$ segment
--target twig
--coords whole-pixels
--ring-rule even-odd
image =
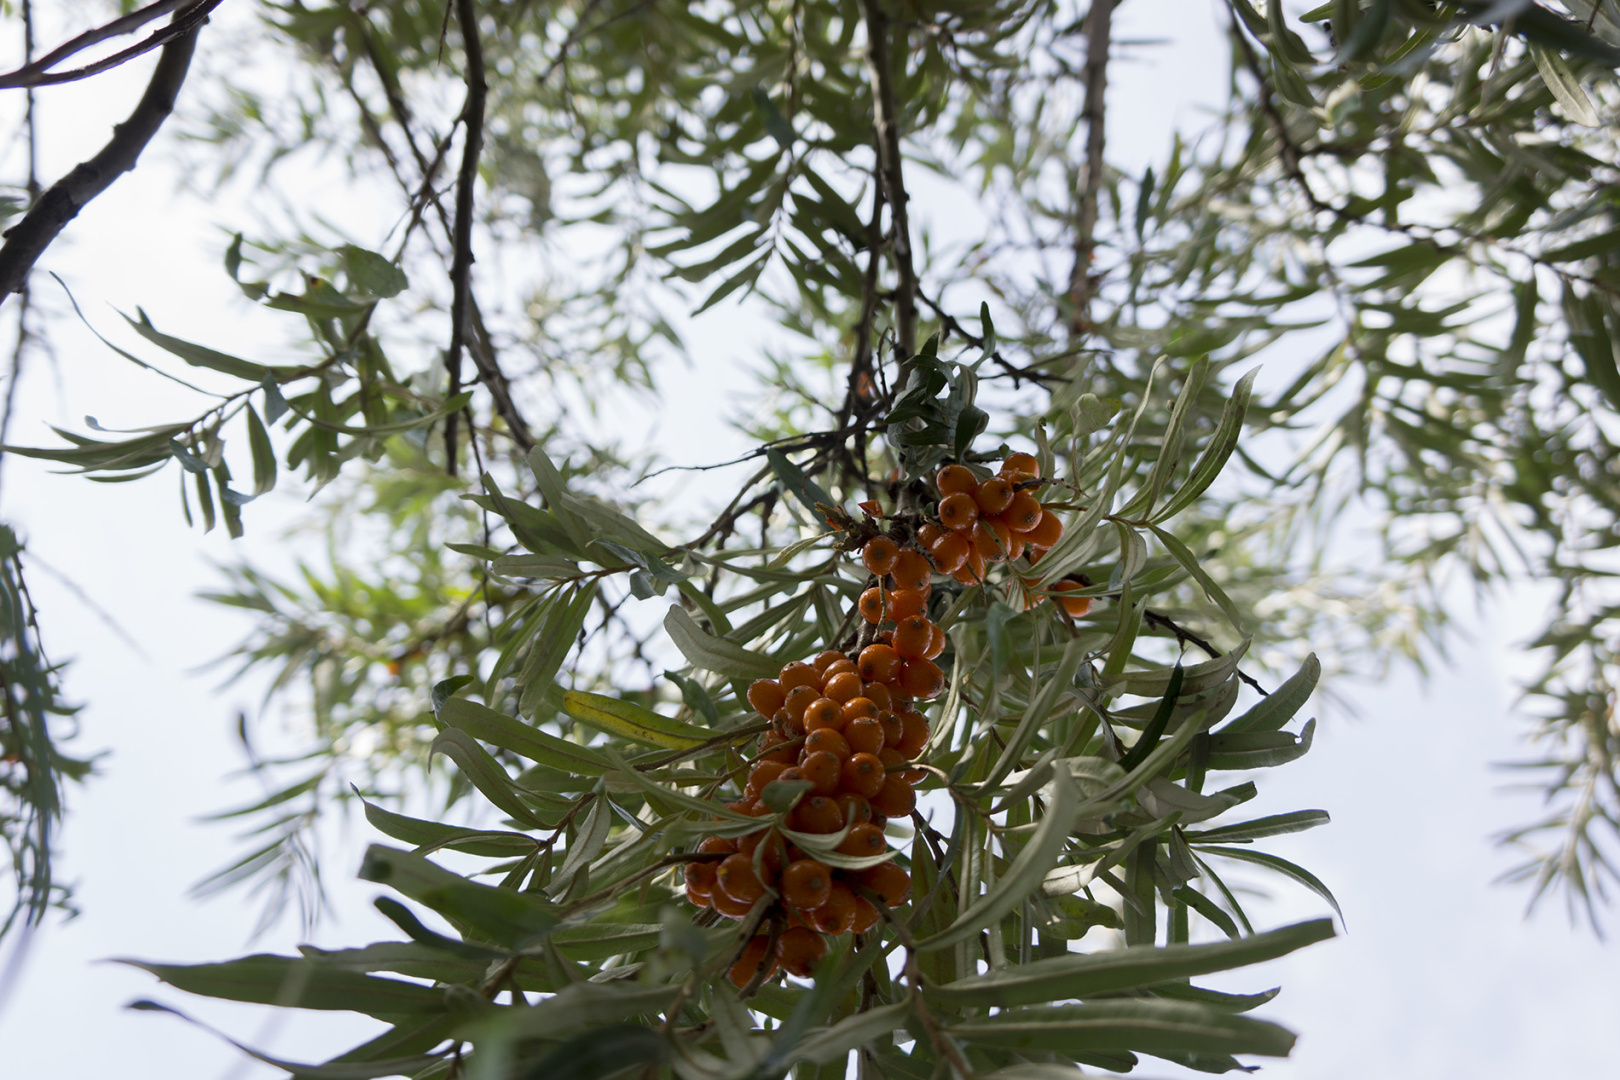
[[[79,35],[36,61],[26,56],[24,67],[0,76],[0,89],[51,85],[80,80],[102,72],[168,43],[196,28],[222,0],[202,0],[185,9],[186,0],[159,0],[157,2]],[[131,32],[151,21],[179,8],[184,8],[169,25],[137,44],[84,67],[54,74],[48,70],[71,56],[102,41]]]
[[[1143,609],[1143,620],[1150,625],[1166,630],[1173,634],[1181,645],[1191,644],[1198,648],[1212,659],[1220,659],[1224,654],[1210,642],[1191,631],[1181,626],[1167,616],[1150,609]],[[1253,688],[1263,696],[1270,696],[1268,692],[1254,679],[1239,669],[1234,669],[1240,680]]]
[[[445,362],[449,376],[448,397],[454,397],[461,389],[461,356],[466,343],[470,303],[469,278],[472,261],[471,237],[474,209],[474,190],[482,146],[487,84],[474,0],[456,0],[457,17],[465,54],[467,95],[461,116],[465,126],[462,159],[458,177],[451,274],[453,293],[451,312],[451,339]],[[456,444],[459,413],[453,413],[445,421],[446,470],[451,477],[457,474]]]
[[[1085,97],[1083,113],[1087,128],[1085,171],[1080,194],[1074,242],[1074,261],[1070,276],[1068,329],[1072,339],[1082,337],[1091,330],[1090,307],[1094,289],[1091,265],[1096,245],[1095,232],[1099,214],[1098,201],[1105,170],[1106,113],[1105,102],[1112,15],[1116,0],[1094,0],[1085,20],[1087,48],[1083,74]]]
[[[880,0],[858,0],[868,37],[868,64],[872,88],[879,174],[890,211],[891,231],[890,254],[898,279],[895,295],[896,309],[896,335],[895,350],[899,369],[896,379],[896,390],[903,389],[908,379],[911,358],[915,354],[918,317],[916,302],[918,288],[910,241],[906,190],[904,182],[898,105],[893,79],[893,59],[890,47],[888,18],[882,10]]]
[[[115,127],[111,140],[92,158],[78,165],[37,200],[19,223],[4,234],[7,239],[0,251],[0,300],[22,288],[32,267],[63,229],[93,199],[109,187],[120,175],[133,169],[141,153],[173,110],[195,49],[197,31],[196,27],[165,45],[151,79],[138,105],[125,121]]]

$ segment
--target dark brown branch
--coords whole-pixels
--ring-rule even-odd
[[[474,208],[474,191],[482,145],[487,84],[474,0],[456,0],[457,16],[465,53],[467,96],[462,115],[465,129],[462,160],[458,177],[451,274],[453,293],[451,312],[452,329],[446,364],[449,375],[449,396],[454,397],[461,389],[461,355],[466,345],[471,301],[469,279],[473,257],[471,243]],[[459,414],[453,414],[445,421],[446,471],[453,477],[457,471],[456,439]]]
[[[1085,92],[1083,115],[1087,129],[1085,169],[1079,196],[1074,243],[1074,261],[1070,276],[1068,329],[1072,339],[1082,337],[1091,330],[1090,308],[1094,290],[1091,266],[1096,245],[1095,232],[1099,214],[1098,203],[1105,170],[1106,117],[1105,106],[1108,61],[1111,38],[1111,17],[1117,0],[1094,0],[1085,20],[1087,50],[1083,73]]]
[[[6,241],[0,252],[0,300],[22,288],[33,266],[60,233],[90,201],[107,189],[119,176],[135,167],[139,156],[173,110],[175,101],[187,74],[196,43],[196,27],[164,45],[156,68],[140,101],[127,120],[115,127],[111,140],[93,157],[77,166],[36,201],[21,221],[5,233]]]
[[[1212,659],[1220,659],[1224,654],[1210,642],[1193,632],[1181,626],[1167,616],[1150,609],[1143,609],[1143,621],[1149,625],[1169,631],[1182,646],[1191,644],[1198,648]],[[1264,696],[1270,696],[1268,692],[1254,679],[1239,669],[1235,669],[1238,678]]]
[[[159,2],[80,35],[40,59],[12,72],[0,76],[0,89],[61,84],[91,77],[174,41],[196,29],[222,0],[201,0],[186,8],[183,0],[159,0]],[[127,33],[177,8],[183,8],[170,24],[137,44],[83,67],[60,73],[50,73],[48,69],[70,56],[103,40]]]
[[[899,367],[895,389],[904,389],[915,350],[918,318],[916,299],[918,288],[909,235],[908,198],[904,182],[899,111],[894,85],[894,64],[890,44],[890,22],[881,7],[881,0],[859,0],[868,38],[868,56],[873,98],[879,174],[889,208],[891,225],[890,255],[897,274],[895,350]]]

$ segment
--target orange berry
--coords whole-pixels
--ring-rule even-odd
[[[707,906],[708,902],[716,883],[715,862],[693,862],[685,865],[685,882],[689,900],[695,895],[703,897],[698,906]]]
[[[1061,522],[1050,510],[1046,510],[1037,524],[1026,533],[1026,544],[1049,549],[1061,538],[1063,530]]]
[[[798,767],[805,778],[813,784],[813,794],[823,796],[832,796],[839,791],[842,761],[839,757],[826,751],[808,752]]]
[[[932,624],[931,642],[928,649],[924,654],[924,659],[934,660],[944,651],[947,641],[944,631],[936,624]]]
[[[950,532],[942,535],[930,545],[929,550],[939,571],[946,574],[954,574],[966,561],[969,548],[969,543],[960,533]]]
[[[945,677],[940,668],[930,660],[920,659],[906,659],[900,677],[900,685],[907,694],[914,698],[926,699],[936,697],[945,687]]]
[[[1008,456],[1003,462],[999,470],[999,475],[1014,480],[1032,478],[1039,476],[1039,466],[1036,457],[1030,453],[1016,452]]]
[[[825,903],[832,885],[832,875],[829,868],[818,861],[810,859],[802,859],[790,863],[782,873],[781,889],[784,901],[791,907],[807,910],[815,909]]]
[[[911,877],[905,870],[892,862],[886,862],[859,872],[858,881],[864,887],[880,896],[887,907],[896,907],[906,902],[909,897],[911,889]]]
[[[898,750],[897,744],[887,746],[877,754],[883,764],[886,772],[893,773],[906,767],[907,758]]]
[[[813,794],[801,800],[789,816],[789,827],[795,831],[818,834],[834,833],[844,828],[843,810],[835,800],[818,794]]]
[[[854,826],[866,824],[872,821],[873,813],[869,801],[865,798],[852,792],[840,792],[836,800],[844,816],[845,823]]]
[[[848,722],[843,730],[843,735],[852,753],[864,753],[875,754],[884,747],[885,741],[883,725],[876,716],[858,718]]]
[[[948,535],[948,531],[942,527],[931,522],[926,522],[919,527],[917,533],[918,543],[925,548],[931,547],[940,536]]]
[[[891,572],[900,551],[898,544],[892,539],[886,536],[877,536],[868,541],[863,548],[861,556],[863,563],[870,572],[880,577]]]
[[[761,715],[770,719],[783,707],[785,693],[778,682],[768,679],[760,679],[751,684],[747,693],[749,704]]]
[[[910,814],[916,805],[916,793],[902,776],[895,774],[888,774],[881,789],[869,799],[875,812],[883,815],[887,818],[900,817]]]
[[[961,568],[951,576],[961,584],[968,585],[981,583],[985,580],[986,568],[986,559],[978,550],[976,546],[970,543],[967,560]]]
[[[750,770],[746,786],[746,794],[751,797],[758,797],[766,785],[779,779],[781,774],[789,768],[790,764],[779,761],[763,760],[756,763]]]
[[[862,896],[856,896],[855,901],[855,915],[851,930],[858,934],[867,932],[878,923],[881,917],[877,908]]]
[[[814,658],[810,663],[813,668],[824,675],[829,665],[841,659],[846,659],[845,654],[837,650],[825,650]]]
[[[1006,558],[1012,534],[1004,522],[993,518],[981,518],[974,526],[971,532],[972,543],[975,551],[987,562],[1001,561]]]
[[[832,698],[821,697],[810,704],[805,714],[805,728],[807,732],[812,732],[819,728],[829,727],[835,729],[841,729],[843,725],[843,706]]]
[[[811,665],[800,662],[794,662],[782,667],[780,674],[779,684],[785,695],[790,693],[797,686],[819,687],[821,680],[821,674]]]
[[[825,940],[811,929],[802,926],[789,928],[778,938],[776,956],[780,967],[789,974],[801,978],[810,978],[825,956],[826,950]]]
[[[859,657],[858,667],[864,682],[890,683],[900,674],[902,659],[891,645],[873,644],[862,650]]]
[[[840,730],[845,730],[851,722],[864,718],[875,717],[878,713],[878,707],[869,698],[857,697],[844,704],[842,713],[843,723]]]
[[[978,504],[972,495],[964,492],[958,492],[949,495],[942,499],[938,507],[939,520],[944,527],[960,532],[970,529],[979,517],[980,511]]]
[[[729,968],[729,978],[738,989],[744,988],[753,980],[760,969],[766,968],[766,979],[777,964],[769,956],[769,938],[765,935],[756,935],[745,947],[741,957]]]
[[[803,731],[805,715],[810,705],[821,697],[820,691],[815,687],[807,685],[798,685],[788,691],[784,701],[784,709],[788,714],[793,726]]]
[[[862,753],[853,755],[842,762],[840,773],[840,785],[842,790],[863,796],[869,799],[881,790],[887,777],[883,762],[874,754]]]
[[[908,712],[901,715],[902,733],[901,739],[894,748],[906,759],[914,759],[925,748],[930,732],[930,728],[925,717],[918,712]]]
[[[852,825],[846,837],[836,848],[838,853],[855,857],[869,857],[884,854],[887,849],[887,843],[882,829],[869,823]]]
[[[829,665],[824,674],[823,685],[829,680],[847,672],[856,672],[856,663],[846,656],[840,656],[840,658]]]
[[[916,549],[908,548],[899,553],[890,572],[898,590],[915,590],[924,592],[928,590],[933,569],[924,555]]]
[[[760,761],[780,762],[784,767],[797,763],[798,747],[792,744],[797,741],[798,735],[789,735],[782,731],[774,730],[763,735],[760,742]],[[785,710],[777,715],[785,715]]]
[[[1026,533],[1037,525],[1045,511],[1038,499],[1028,492],[1018,492],[1002,516],[1014,533]]]
[[[895,631],[893,646],[896,653],[906,659],[922,658],[933,639],[932,631],[934,624],[924,616],[914,615],[898,622]]]
[[[758,832],[747,835],[739,840],[739,854],[746,856],[752,864],[757,850],[761,852],[760,861],[767,873],[773,880],[781,872],[787,861],[787,846],[782,837],[773,829],[763,829]]]
[[[850,756],[851,747],[843,735],[836,729],[824,727],[811,732],[804,742],[805,754],[824,752],[830,753],[842,760]]]
[[[734,919],[739,919],[745,917],[752,911],[753,902],[745,902],[736,900],[727,895],[723,888],[716,887],[711,894],[710,902],[712,907],[723,916]]]
[[[911,616],[925,613],[928,601],[928,592],[923,590],[904,589],[892,591],[889,595],[889,605],[888,618],[896,622]]]
[[[880,712],[891,707],[893,703],[890,689],[886,683],[875,683],[865,687],[864,696],[873,703]],[[888,643],[892,645],[892,636]]]
[[[942,467],[936,475],[936,485],[943,496],[957,493],[972,493],[978,482],[972,471],[964,466],[954,464]]]
[[[845,883],[836,880],[832,883],[828,900],[809,912],[809,921],[824,934],[839,935],[850,932],[855,920],[855,895]]]
[[[879,587],[872,587],[863,591],[858,601],[857,607],[863,619],[867,622],[875,625],[884,621],[887,617],[887,604],[885,590]]]
[[[890,711],[884,711],[879,714],[879,722],[883,725],[885,740],[885,747],[896,747],[903,737],[903,723],[896,712]]]
[[[1054,596],[1054,598],[1072,618],[1081,618],[1088,614],[1093,604],[1093,597],[1064,597]],[[1086,588],[1082,583],[1071,579],[1065,579],[1053,584],[1050,588],[1053,593],[1071,592]]]
[[[973,495],[982,515],[996,515],[1002,513],[1011,503],[1015,493],[1010,482],[1002,477],[994,477],[980,483]]]
[[[706,838],[701,842],[696,850],[704,854],[730,853],[738,851],[738,844],[734,838],[710,836]]]
[[[739,851],[720,862],[715,874],[719,890],[732,900],[751,905],[765,894],[766,888],[754,871],[751,858]]]
[[[1010,525],[1003,518],[998,520],[1009,529],[1006,541],[1006,557],[1009,561],[1020,557],[1027,546],[1025,534],[1010,530]]]
[[[689,902],[700,908],[709,907],[712,902],[712,893],[695,889],[691,881],[687,881],[685,885],[685,895]]]
[[[827,680],[823,691],[826,697],[842,704],[861,696],[864,686],[858,674],[853,671],[844,671]]]

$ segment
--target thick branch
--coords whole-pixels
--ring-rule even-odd
[[[890,214],[892,236],[890,251],[898,279],[895,293],[896,311],[896,352],[899,365],[896,386],[903,389],[907,380],[910,359],[915,354],[918,316],[916,301],[918,288],[909,236],[908,197],[904,184],[898,107],[893,80],[894,62],[890,47],[890,25],[879,0],[859,0],[867,31],[869,69],[872,86],[879,172]]]
[[[1090,308],[1093,292],[1091,268],[1095,246],[1099,196],[1105,170],[1104,158],[1106,129],[1105,103],[1112,14],[1118,0],[1094,0],[1085,20],[1087,51],[1083,74],[1085,93],[1083,115],[1087,129],[1085,169],[1079,197],[1074,245],[1074,263],[1070,274],[1068,327],[1071,338],[1083,337],[1091,329]]]
[[[452,331],[446,362],[450,380],[449,397],[461,391],[461,356],[467,342],[471,299],[469,281],[472,261],[471,237],[474,209],[474,191],[482,145],[487,86],[474,0],[456,0],[457,15],[466,58],[467,97],[463,112],[465,130],[462,160],[458,177],[451,274],[453,293],[451,311]],[[457,471],[456,436],[459,414],[453,414],[446,420],[445,437],[448,473],[454,477]]]
[[[62,230],[89,202],[109,187],[120,175],[133,169],[140,155],[172,111],[195,48],[197,28],[165,45],[146,91],[128,119],[114,128],[113,136],[97,155],[76,167],[44,193],[18,224],[7,231],[4,247],[0,249],[0,300],[23,287],[31,269]]]

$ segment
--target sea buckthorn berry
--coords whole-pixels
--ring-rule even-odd
[[[943,496],[957,493],[970,493],[976,488],[978,481],[973,472],[964,466],[952,464],[942,467],[936,475],[936,485]]]
[[[741,838],[739,842],[739,853],[747,857],[752,865],[757,851],[762,866],[772,878],[779,874],[788,861],[786,843],[774,829],[763,829],[760,831]]]
[[[732,900],[751,905],[765,894],[766,888],[754,871],[751,858],[738,851],[719,863],[716,874],[719,890]]]
[[[747,795],[757,797],[766,785],[776,780],[790,767],[790,763],[768,760],[763,760],[756,763],[749,772],[746,788]]]
[[[835,849],[838,853],[855,857],[869,857],[883,854],[888,850],[883,830],[868,823],[852,825],[844,841]]]
[[[858,669],[864,681],[890,683],[900,674],[902,659],[891,645],[872,644],[861,651],[858,663]]]
[[[830,698],[822,697],[811,703],[805,714],[805,727],[808,734],[819,728],[829,727],[835,729],[841,729],[843,725],[843,706],[838,702]]]
[[[777,940],[776,955],[780,967],[789,974],[801,978],[810,978],[826,954],[826,944],[824,939],[810,928],[801,926],[790,928],[783,932]]]
[[[959,532],[969,530],[978,519],[980,512],[979,506],[972,495],[962,492],[957,492],[943,498],[938,507],[939,520],[944,527]]]
[[[797,728],[803,730],[805,714],[810,704],[822,696],[818,688],[806,685],[794,686],[787,692],[784,703],[784,709]]]
[[[826,650],[819,654],[811,661],[811,665],[815,670],[824,674],[828,666],[840,659],[846,659],[845,654],[837,650]]]
[[[698,846],[697,851],[704,854],[732,853],[738,851],[738,844],[734,838],[710,836],[704,839]]]
[[[840,783],[841,789],[870,799],[880,791],[887,777],[883,762],[875,754],[864,753],[853,755],[841,763]]]
[[[813,925],[824,934],[839,935],[850,932],[855,920],[855,896],[851,889],[842,882],[834,880],[827,901],[809,912],[808,916]]]
[[[1012,534],[1004,522],[997,519],[980,519],[972,529],[971,537],[974,550],[987,562],[1002,561],[1006,556]]]
[[[760,760],[765,761],[779,762],[786,766],[796,764],[798,752],[797,741],[798,736],[790,736],[774,730],[764,734],[760,741]]]
[[[932,569],[926,557],[916,549],[909,548],[900,552],[893,565],[891,575],[898,590],[916,590],[926,593],[930,584]]]
[[[789,863],[782,873],[781,888],[783,899],[790,907],[805,910],[811,910],[824,904],[830,893],[832,882],[832,871],[823,863],[810,859],[801,859]]]
[[[880,712],[891,707],[893,703],[891,690],[886,683],[875,683],[865,687],[864,696],[873,703]],[[892,645],[892,637],[888,643]]]
[[[1043,512],[1040,521],[1025,534],[1026,544],[1046,548],[1053,547],[1062,536],[1062,525],[1056,515],[1048,510]]]
[[[939,571],[946,574],[954,574],[966,561],[970,543],[961,535],[952,531],[939,537],[929,547],[929,551]]]
[[[862,695],[864,686],[858,674],[852,671],[845,671],[827,680],[823,691],[826,697],[843,704]]]
[[[857,697],[844,704],[842,715],[844,722],[840,730],[846,730],[849,724],[854,721],[865,718],[874,717],[878,714],[878,707],[869,698]]]
[[[896,744],[886,746],[883,750],[879,751],[878,755],[885,768],[885,771],[891,773],[904,768],[908,759],[900,752]]]
[[[1015,533],[1026,533],[1037,525],[1045,511],[1038,499],[1028,492],[1017,492],[1006,510],[1000,515]]]
[[[747,696],[750,705],[762,716],[770,718],[783,707],[785,693],[778,682],[768,679],[759,679],[750,685]]]
[[[942,527],[931,522],[926,522],[918,528],[917,535],[918,544],[926,548],[931,547],[940,536],[948,535],[948,531]]]
[[[906,760],[914,759],[925,747],[930,734],[930,728],[925,717],[918,712],[908,712],[901,715],[902,736],[895,748]]]
[[[884,644],[892,644],[893,630],[890,628],[879,631],[874,637],[874,642]]]
[[[916,805],[916,793],[903,777],[897,774],[888,774],[879,792],[869,798],[875,813],[879,813],[888,818],[909,815]]]
[[[973,495],[982,515],[997,515],[1003,512],[1011,503],[1015,493],[1010,482],[1005,477],[995,477],[981,482]]]
[[[922,658],[932,641],[932,631],[934,624],[924,616],[914,615],[898,622],[895,631],[893,646],[896,653],[905,659]]]
[[[862,886],[881,897],[887,907],[896,907],[906,902],[911,892],[911,877],[904,869],[892,862],[886,862],[859,872],[857,879]]]
[[[1033,478],[1039,476],[1039,463],[1034,455],[1022,452],[1015,452],[1007,457],[998,470],[999,474],[1010,479],[1020,479]]]
[[[845,823],[852,826],[867,824],[872,820],[873,814],[869,801],[861,796],[848,791],[839,793],[836,800],[844,816]]]
[[[881,917],[877,908],[862,896],[855,896],[855,915],[851,929],[853,933],[864,933],[871,929],[879,922]]]
[[[769,815],[771,811],[758,798],[746,796],[742,799],[723,804],[727,809],[740,814],[757,817]],[[784,777],[788,774],[784,773]]]
[[[852,753],[866,753],[875,754],[885,746],[885,737],[882,723],[876,716],[858,718],[848,722],[843,730],[843,735]]]
[[[841,656],[840,659],[829,665],[824,675],[823,687],[825,682],[845,673],[857,671],[855,662],[846,656]]]
[[[939,667],[931,661],[919,658],[905,660],[900,677],[900,686],[912,698],[927,699],[937,696],[945,687],[945,676]]]
[[[882,711],[878,718],[883,727],[885,739],[885,748],[891,748],[897,746],[903,736],[903,723],[895,711]]]
[[[1093,597],[1066,597],[1054,595],[1053,599],[1072,617],[1081,618],[1088,614],[1092,606]],[[1053,594],[1080,590],[1086,587],[1082,583],[1069,579],[1065,579],[1053,584],[1050,588]]]
[[[1026,541],[1025,551],[1028,562],[1032,565],[1038,563],[1040,559],[1049,549]]]
[[[873,587],[864,590],[858,601],[857,607],[863,619],[867,622],[875,625],[884,621],[887,617],[887,600],[885,590],[879,587]]]
[[[951,576],[961,584],[968,585],[981,583],[985,580],[986,568],[987,564],[984,556],[980,554],[976,547],[970,542],[967,559],[962,568]]]
[[[791,692],[793,688],[800,686],[819,687],[821,680],[820,673],[811,665],[800,662],[792,662],[781,669],[779,683],[785,695]]]
[[[686,881],[685,886],[685,895],[689,902],[700,908],[709,907],[712,902],[712,893],[695,889],[691,881]]]
[[[779,735],[791,739],[802,733],[802,718],[796,722],[785,707],[776,713],[772,720],[772,730],[769,734]]]
[[[880,576],[890,573],[900,552],[898,544],[892,539],[886,536],[877,536],[868,541],[864,546],[861,554],[862,562],[871,573]]]
[[[836,833],[844,827],[843,811],[835,800],[818,794],[813,794],[802,799],[789,816],[789,827],[795,831],[815,834]]]
[[[1010,525],[1006,543],[1006,557],[1009,561],[1021,557],[1027,545],[1025,535],[1011,530]]]
[[[831,796],[839,791],[842,760],[837,755],[824,751],[808,752],[798,767],[806,780],[812,782],[814,795]]]
[[[811,732],[805,741],[804,748],[807,754],[822,752],[831,753],[841,760],[850,757],[852,747],[837,729],[823,727]]]
[[[711,894],[716,884],[715,862],[693,862],[685,865],[685,882],[689,899],[694,895],[702,896],[702,903],[698,906],[707,906]]]
[[[801,769],[796,764],[779,775],[778,780],[784,782],[792,782],[806,779]]]
[[[753,903],[738,901],[727,895],[723,889],[717,886],[711,894],[710,904],[716,912],[728,918],[740,919],[746,916],[752,911]]]
[[[765,935],[756,935],[745,947],[741,957],[729,968],[729,978],[738,989],[746,987],[763,967],[767,970],[766,979],[776,965],[769,955],[770,947],[769,938]]]
[[[943,652],[947,642],[945,634],[941,627],[936,624],[932,624],[931,643],[924,655],[924,659],[934,660]]]
[[[928,593],[923,590],[903,589],[889,593],[889,605],[888,618],[897,623],[906,618],[925,613],[928,601]]]

